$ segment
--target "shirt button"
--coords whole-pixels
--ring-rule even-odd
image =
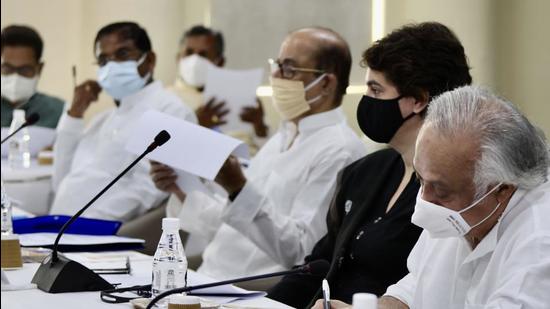
[[[378,217],[378,218],[374,220],[374,224],[375,224],[382,220],[382,217]]]
[[[359,240],[362,236],[364,233],[364,231],[360,231],[357,236],[356,239],[357,240]]]
[[[338,268],[341,268],[342,266],[343,261],[344,257],[339,257],[338,262]]]
[[[353,253],[349,253],[351,254],[349,256],[352,261],[354,258]]]

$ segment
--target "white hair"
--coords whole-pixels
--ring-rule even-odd
[[[484,88],[469,86],[465,86],[442,94],[430,103],[424,125],[434,128],[439,134],[450,137],[466,135],[480,145],[480,155],[475,164],[473,181],[476,188],[476,198],[480,197],[487,189],[489,185],[500,183],[511,184],[523,189],[530,189],[546,181],[548,177],[549,157],[549,147],[542,131],[530,123],[528,119],[510,102],[497,96]]]

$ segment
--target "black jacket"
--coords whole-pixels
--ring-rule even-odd
[[[382,295],[388,286],[396,282],[407,274],[406,258],[419,237],[421,229],[410,222],[418,190],[420,186],[414,175],[392,209],[386,215],[386,208],[391,197],[397,189],[403,177],[404,171],[404,164],[399,153],[392,149],[385,149],[366,156],[347,167],[340,173],[335,195],[331,204],[327,218],[328,232],[315,246],[311,254],[305,259],[305,263],[323,258],[331,263],[327,277],[331,290],[331,298],[350,302],[353,294],[357,292],[365,292]],[[320,290],[322,278],[309,275],[291,275],[285,277],[269,291],[269,297],[297,308],[304,308],[311,306],[315,300],[322,297]],[[365,230],[370,238],[360,239]]]

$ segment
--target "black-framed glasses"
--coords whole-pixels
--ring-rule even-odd
[[[295,76],[296,72],[303,72],[320,74],[325,73],[325,71],[316,69],[305,68],[301,67],[296,67],[289,63],[283,62],[277,59],[268,58],[268,61],[272,74],[278,70],[283,78],[291,79]]]
[[[16,73],[19,75],[30,78],[34,76],[37,72],[37,66],[33,65],[27,65],[16,67],[10,64],[6,63],[2,63],[1,66],[1,74],[4,75],[10,75]]]

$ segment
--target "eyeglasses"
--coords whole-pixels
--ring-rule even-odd
[[[288,63],[283,62],[282,64],[280,60],[271,58],[267,60],[270,65],[271,71],[273,73],[277,71],[281,72],[281,76],[284,78],[290,79],[294,77],[297,72],[304,72],[322,74],[326,71],[315,69],[296,67]]]
[[[16,73],[22,76],[30,78],[34,76],[35,75],[37,71],[37,67],[33,65],[26,65],[18,67],[13,66],[7,63],[2,63],[1,66],[1,74],[4,75],[10,75],[14,73]]]
[[[124,47],[117,50],[113,54],[109,56],[103,55],[99,55],[95,64],[99,65],[101,67],[105,65],[110,61],[118,62],[122,62],[132,60],[137,60],[143,57],[145,53],[137,49],[132,49]]]

